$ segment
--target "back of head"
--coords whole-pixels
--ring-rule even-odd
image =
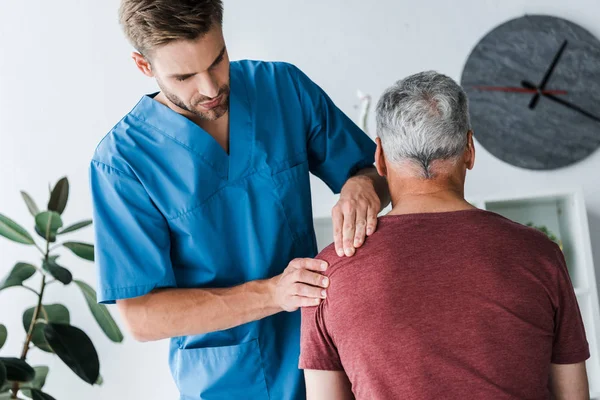
[[[377,105],[377,127],[386,160],[393,164],[413,164],[418,174],[427,179],[434,177],[437,172],[435,167],[436,161],[448,161],[459,160],[468,143],[468,133],[471,129],[468,108],[467,96],[461,87],[451,78],[433,71],[429,71],[416,74],[399,81],[385,91]]]
[[[119,20],[129,41],[142,55],[147,55],[152,49],[176,40],[195,40],[207,33],[214,24],[222,24],[223,14],[223,7],[222,0],[121,0],[121,5],[119,11]]]

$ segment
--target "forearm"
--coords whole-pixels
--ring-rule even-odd
[[[261,281],[252,281],[232,288],[212,289],[160,289],[141,297],[118,301],[118,306],[129,329],[136,339],[142,341],[149,341],[180,336],[195,335],[227,329],[267,317],[282,310],[276,305],[273,299],[273,282],[266,280]]]
[[[391,199],[389,191],[388,184],[386,178],[379,175],[374,167],[369,167],[358,171],[351,179],[364,179],[370,181],[376,193],[379,198],[381,204],[381,208],[379,211],[383,210],[390,203]]]

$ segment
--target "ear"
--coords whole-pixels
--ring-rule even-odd
[[[141,54],[137,52],[133,52],[132,54],[132,58],[134,61],[138,69],[145,75],[149,77],[154,77],[154,75],[149,61]]]
[[[474,166],[476,153],[474,144],[473,135],[473,131],[470,131],[466,134],[468,135],[467,140],[467,147],[465,151],[466,152],[466,156],[465,160],[466,164],[468,170],[472,170]]]
[[[376,139],[377,149],[376,147],[375,157],[376,167],[377,171],[380,176],[385,177],[387,174],[387,169],[386,164],[385,157],[381,143],[381,141],[379,137],[377,137]]]

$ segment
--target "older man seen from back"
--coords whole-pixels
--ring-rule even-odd
[[[388,215],[380,218],[378,231],[369,238],[353,258],[338,258],[330,245],[319,257],[330,263],[327,299],[318,306],[303,310],[300,367],[305,369],[308,399],[507,399],[586,399],[589,395],[584,361],[589,357],[588,345],[576,299],[561,250],[542,233],[515,223],[493,213],[476,209],[463,198],[466,172],[474,167],[475,152],[465,93],[452,79],[434,72],[425,72],[403,79],[385,92],[377,107],[378,134],[376,159],[379,173],[388,178],[393,208]]]

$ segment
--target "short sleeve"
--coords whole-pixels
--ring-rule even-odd
[[[346,180],[352,176],[361,169],[373,166],[376,146],[374,142],[335,105],[325,92],[301,71],[294,67],[297,75],[297,85],[304,119],[309,129],[307,147],[310,171],[326,183],[334,193],[339,193]]]
[[[589,348],[580,311],[562,251],[556,246],[558,272],[557,277],[557,290],[558,306],[555,312],[555,324],[553,348],[551,362],[555,364],[572,364],[582,362],[588,359],[590,356]]]
[[[300,369],[323,370],[329,370],[334,371],[339,370],[343,370],[342,364],[336,347],[332,339],[327,332],[323,315],[324,301],[319,306],[302,308],[301,337],[301,349],[299,367]]]
[[[151,200],[141,183],[135,178],[98,161],[92,161],[90,168],[90,184],[92,193],[94,225],[96,239],[95,246],[95,258],[98,274],[98,284],[97,299],[99,303],[111,304],[120,299],[142,296],[157,288],[176,286],[170,259],[170,238],[167,222]]]

